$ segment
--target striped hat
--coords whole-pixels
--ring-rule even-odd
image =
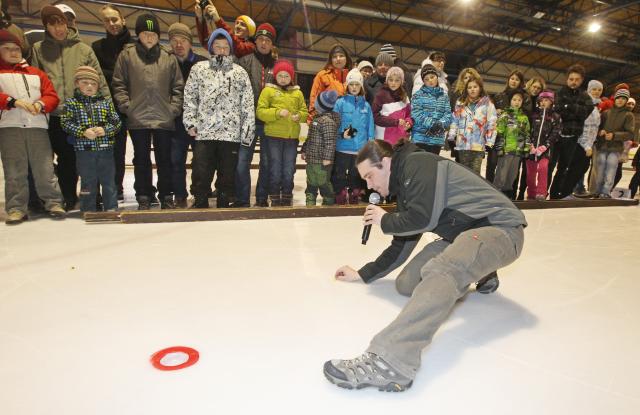
[[[397,56],[397,54],[394,48],[391,44],[385,44],[381,47],[380,52],[381,53],[386,53],[390,55],[395,59]]]
[[[622,88],[620,89],[618,89],[615,94],[615,99],[622,97],[626,98],[628,100],[630,97],[630,93],[628,89]]]
[[[81,79],[89,79],[94,81],[100,84],[100,77],[97,71],[93,67],[89,66],[81,66],[76,69],[74,76],[74,81],[77,81]]]

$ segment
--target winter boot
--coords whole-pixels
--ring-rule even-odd
[[[317,199],[317,195],[314,195],[310,193],[306,193],[306,199],[305,203],[307,207],[312,207],[316,206]]]
[[[256,199],[256,203],[255,206],[258,207],[269,207],[268,200],[266,199]]]
[[[324,206],[331,206],[336,204],[336,199],[333,197],[323,197],[322,204]]]
[[[341,205],[346,205],[347,203],[348,198],[347,189],[345,188],[340,191],[340,192],[336,194],[335,199],[336,204]]]
[[[194,203],[191,208],[202,209],[206,209],[210,207],[209,205],[209,201],[207,197],[195,197]]]
[[[151,202],[149,197],[147,196],[139,196],[137,197],[138,205],[138,210],[149,210],[151,207]]]
[[[161,209],[175,209],[176,207],[173,198],[173,196],[169,195],[168,196],[164,196],[160,203]]]
[[[349,196],[349,204],[351,204],[356,205],[360,203],[362,194],[362,190],[358,188],[356,188],[352,190],[350,195]]]
[[[218,194],[216,200],[216,207],[219,208],[229,208],[230,206],[230,201],[228,195],[218,190]]]
[[[281,198],[280,194],[275,194],[273,195],[269,195],[269,198],[271,203],[271,207],[277,207],[281,206]]]
[[[288,195],[283,194],[281,198],[281,206],[285,206],[289,207],[293,206],[293,196],[292,194],[288,194]]]

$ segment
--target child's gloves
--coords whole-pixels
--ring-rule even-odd
[[[546,152],[547,148],[546,146],[542,145],[537,148],[536,153],[537,156],[540,156]]]

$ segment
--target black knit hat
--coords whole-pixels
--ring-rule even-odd
[[[433,74],[436,76],[438,76],[438,74],[437,70],[434,65],[429,64],[427,64],[423,66],[421,70],[421,78],[424,79],[427,74]]]
[[[136,21],[135,30],[136,35],[138,35],[142,32],[147,31],[156,33],[160,37],[160,29],[159,24],[157,19],[154,15],[150,14],[143,14],[138,17]]]

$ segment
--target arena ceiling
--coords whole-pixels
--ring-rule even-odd
[[[629,82],[636,93],[640,92],[640,63],[640,1],[548,0],[442,0],[420,1],[392,0],[335,0],[282,0],[270,1],[238,0],[214,0],[221,15],[230,20],[240,14],[249,14],[258,23],[268,21],[278,28],[288,53],[322,60],[333,43],[340,42],[357,57],[376,56],[382,43],[391,43],[409,66],[417,67],[431,49],[445,51],[448,57],[447,69],[453,75],[464,66],[476,66],[483,74],[504,73],[507,68],[525,69],[527,75],[539,74],[556,85],[561,84],[564,70],[573,63],[581,63],[587,68],[588,77],[602,80],[611,89],[616,82]],[[154,12],[166,26],[178,20],[193,26],[193,1],[175,0],[123,0],[112,2],[125,8],[130,28],[136,14],[146,10]],[[97,34],[103,31],[96,11],[107,2],[99,0],[65,1],[76,10],[81,28],[93,27]],[[21,0],[13,3],[13,15],[24,20],[34,19],[38,24],[38,12],[44,1]],[[596,20],[603,27],[593,34],[587,29]]]

